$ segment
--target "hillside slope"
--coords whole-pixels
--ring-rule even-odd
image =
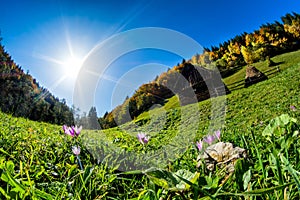
[[[58,124],[74,124],[73,114],[68,106],[67,106],[65,101],[62,101],[52,95],[47,89],[40,86],[36,80],[28,73],[24,73],[21,67],[16,64],[11,57],[5,50],[3,45],[1,43],[1,37],[0,40],[0,108],[2,112],[9,113],[19,117],[25,117],[33,120],[40,121],[48,122]]]
[[[95,199],[100,197],[104,199],[126,199],[146,196],[156,182],[151,182],[147,175],[137,172],[123,175],[115,169],[126,162],[132,164],[138,164],[140,160],[145,160],[145,153],[156,151],[168,144],[178,134],[182,134],[189,143],[182,154],[178,155],[177,160],[170,162],[168,166],[171,173],[180,170],[187,170],[200,173],[200,177],[196,180],[196,185],[204,188],[206,192],[199,191],[199,198],[208,194],[225,195],[229,192],[233,195],[243,195],[244,188],[239,186],[239,180],[234,176],[228,179],[219,171],[215,174],[207,173],[200,168],[196,168],[195,159],[199,156],[194,142],[207,134],[207,128],[210,121],[211,101],[209,100],[181,107],[177,103],[175,95],[165,106],[142,114],[136,121],[138,127],[132,122],[116,128],[99,131],[85,131],[77,138],[73,138],[63,133],[61,127],[45,123],[34,122],[27,119],[13,117],[0,112],[0,172],[2,177],[0,181],[0,199],[12,198],[10,199],[23,198],[51,199],[60,198],[86,198]],[[226,117],[226,123],[221,129],[222,141],[229,141],[241,147],[249,149],[251,161],[250,173],[248,182],[252,187],[246,191],[252,191],[261,198],[277,199],[286,192],[279,193],[281,189],[272,187],[289,184],[287,195],[292,199],[297,199],[299,195],[293,175],[285,168],[286,164],[279,161],[276,170],[268,148],[280,151],[280,147],[273,148],[261,135],[262,131],[273,117],[286,113],[300,120],[300,63],[288,67],[273,78],[244,89],[234,91],[227,96]],[[289,151],[289,166],[294,172],[299,173],[299,144],[295,138],[290,138],[293,152]],[[195,138],[187,138],[190,134],[189,125],[195,118],[195,108],[199,109],[201,121],[196,132]],[[81,145],[80,158],[85,170],[80,170],[77,161],[71,150],[74,145]],[[142,130],[151,136],[148,145],[141,145],[135,135]],[[165,191],[156,194],[164,197],[177,194],[177,192],[166,190],[159,186],[155,186],[155,190]],[[141,155],[140,159],[125,157],[125,152],[133,152]],[[267,173],[266,177],[262,176],[263,170],[258,159],[263,159],[263,164]],[[186,190],[181,193],[186,196],[196,194],[193,190]],[[276,172],[278,168],[282,170],[283,175],[279,178]],[[215,186],[210,187],[208,180],[216,180]],[[255,143],[251,137],[252,132],[259,142]],[[255,156],[255,147],[262,155]],[[181,141],[177,141],[176,147],[180,147]],[[181,118],[184,111],[188,116]],[[241,169],[240,174],[247,173]],[[220,200],[225,198],[221,195]],[[181,126],[180,132],[177,130]]]
[[[275,87],[278,77],[276,76],[291,76],[291,83],[296,84],[298,79],[291,73],[285,71],[288,69],[290,70],[299,66],[300,60],[300,50],[297,51],[283,54],[276,56],[272,58],[277,65],[271,68],[267,66],[265,61],[254,63],[253,65],[263,72],[265,72],[271,69],[272,73],[270,74],[267,73],[270,80],[260,83],[249,88],[250,89],[243,88],[244,84],[246,65],[241,70],[234,74],[224,79],[224,83],[228,85],[231,90],[234,85],[235,81],[241,86],[235,88],[231,95],[227,95],[227,105],[229,106],[231,100],[240,101],[241,105],[242,106],[246,104],[242,101],[247,101],[248,97],[252,93],[256,93],[256,87],[259,86],[261,87],[259,89],[263,94],[268,92],[268,88]],[[164,106],[158,109],[151,110],[151,112],[145,112],[138,116],[134,123],[146,122],[150,120],[149,117],[157,112],[158,113],[167,111],[171,111],[173,109],[180,109],[180,103],[178,97],[174,96],[175,97],[170,98]],[[210,101],[208,100],[203,102],[199,102],[199,107],[210,105]],[[247,96],[247,98],[238,100],[236,99],[238,94],[243,96]],[[278,87],[281,87],[282,83],[278,81]],[[264,89],[265,84],[272,84]],[[278,66],[281,72],[277,73],[277,68]],[[284,79],[287,79],[285,84],[290,81],[287,77]],[[293,85],[296,87],[293,89],[297,89],[297,85]],[[278,94],[269,94],[275,96]],[[272,96],[267,96],[263,98],[271,97]],[[281,90],[284,91],[284,86]],[[210,113],[204,112],[208,115]],[[291,86],[285,86],[288,88]],[[260,86],[261,84],[264,86]],[[253,102],[254,104],[257,102]],[[263,107],[263,105],[261,109],[265,107]],[[202,109],[200,112],[202,113]],[[256,101],[259,102],[259,100]]]
[[[267,121],[284,113],[288,113],[292,116],[300,120],[300,112],[291,110],[291,105],[300,110],[300,87],[299,83],[300,77],[300,63],[288,67],[284,70],[278,73],[275,77],[247,88],[237,90],[226,96],[226,104],[225,123],[220,127],[215,127],[221,129],[224,134],[224,140],[236,141],[238,133],[249,133],[249,129],[253,129],[256,133],[260,133],[263,129]],[[115,145],[119,147],[131,150],[137,147],[138,143],[135,138],[138,132],[145,132],[152,138],[147,147],[156,149],[169,143],[171,138],[182,132],[187,136],[192,132],[196,133],[194,140],[198,139],[205,135],[210,133],[208,129],[213,121],[211,118],[211,111],[219,108],[212,108],[212,100],[207,100],[197,103],[180,107],[176,95],[167,102],[164,107],[158,108],[142,113],[136,120],[111,129],[103,130],[99,132],[91,132],[87,133],[91,137],[99,140],[98,134],[100,134]],[[199,127],[192,127],[191,124],[195,124],[195,120],[199,120]],[[219,97],[214,100],[217,102],[225,99],[224,97]]]

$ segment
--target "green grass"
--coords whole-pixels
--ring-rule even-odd
[[[299,141],[300,99],[300,68],[299,51],[272,57],[275,62],[282,61],[281,67],[282,71],[268,80],[254,85],[248,88],[234,91],[226,97],[225,124],[220,123],[221,118],[212,119],[211,110],[222,111],[219,105],[223,102],[224,96],[181,107],[176,96],[171,98],[164,106],[141,114],[135,121],[110,129],[102,131],[85,131],[76,139],[62,133],[61,127],[45,123],[34,122],[0,113],[0,199],[139,199],[269,199],[299,199],[300,191],[299,175],[300,171],[300,145]],[[231,142],[238,146],[247,149],[249,157],[245,160],[238,160],[234,174],[226,174],[221,168],[210,174],[203,166],[197,167],[196,159],[199,153],[195,146],[195,142],[216,129],[220,129],[222,133],[222,141]],[[73,154],[71,148],[75,145],[81,145],[80,158],[84,169],[80,170],[76,158]],[[138,132],[145,132],[151,136],[148,144],[144,145],[140,144],[136,137]],[[241,71],[225,80],[231,79],[235,81],[244,76]],[[162,165],[161,169],[146,170],[150,166],[155,166]],[[143,169],[143,170],[120,172],[118,167],[129,170]],[[284,116],[276,120],[271,120],[286,113],[291,117]],[[290,109],[291,104],[296,107],[295,111]],[[264,65],[256,62],[255,66]],[[158,156],[156,152],[164,152]],[[163,151],[166,146],[168,151]],[[156,159],[145,159],[151,157]]]
[[[235,91],[228,95],[227,94],[226,105],[225,125],[221,128],[228,133],[227,134],[228,139],[234,140],[236,132],[241,132],[245,133],[250,127],[254,127],[257,132],[261,132],[264,126],[259,125],[262,123],[266,123],[271,119],[283,113],[296,114],[290,111],[290,104],[300,108],[299,91],[299,79],[300,81],[299,65],[287,69],[280,73],[275,77],[263,82],[259,83],[248,88]],[[197,107],[194,105],[190,105],[183,107],[177,107],[178,103],[178,99],[174,96],[164,107],[156,109],[155,111],[146,112],[137,118],[136,123],[140,126],[135,126],[134,122],[129,123],[122,125],[117,129],[104,130],[103,132],[112,140],[117,136],[119,131],[123,134],[129,135],[132,133],[136,134],[141,131],[156,134],[152,135],[153,141],[156,137],[161,138],[160,133],[172,135],[175,129],[177,131],[180,126],[183,126],[184,131],[189,128],[188,123],[196,118],[202,121],[197,132],[199,138],[209,133],[206,131],[210,121],[211,104],[211,100],[199,102]],[[187,121],[180,120],[182,109],[183,111],[189,113]],[[198,112],[193,112],[196,107]],[[198,118],[197,117],[199,113],[200,117]],[[173,115],[175,111],[177,114]]]
[[[45,123],[35,122],[21,118],[16,118],[6,114],[0,113],[0,172],[1,177],[0,184],[0,199],[60,199],[64,198],[69,199],[93,199],[97,197],[106,196],[108,192],[110,196],[118,196],[120,187],[127,185],[130,187],[137,187],[140,183],[134,181],[134,177],[130,182],[120,177],[117,178],[114,174],[115,168],[109,168],[106,164],[98,165],[87,150],[81,143],[81,138],[73,138],[64,134],[61,127]],[[81,145],[81,151],[80,155],[84,170],[80,170],[75,157],[71,149],[73,145]],[[125,197],[133,194],[138,195],[137,191],[126,193],[119,195]]]
[[[272,73],[267,71],[274,70],[275,73],[278,66],[280,70],[284,70],[289,67],[294,65],[300,62],[300,50],[297,51],[283,54],[271,58],[271,60],[275,62],[276,64],[275,66],[269,67],[267,65],[267,61],[263,61],[256,63],[253,64],[256,68],[262,72],[267,72],[267,76],[270,73]],[[234,83],[238,82],[243,81],[245,80],[246,66],[243,67],[243,68],[234,74],[228,77],[223,80],[226,85],[228,85],[229,89],[236,85]],[[276,76],[276,72],[275,74],[269,75],[268,78],[272,78],[272,77]],[[240,87],[236,88],[240,89],[244,86],[243,83]]]

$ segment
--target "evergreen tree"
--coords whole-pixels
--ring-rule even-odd
[[[96,107],[91,107],[91,108],[88,114],[88,126],[89,124],[88,128],[91,129],[100,129],[100,126],[98,120],[97,114]]]

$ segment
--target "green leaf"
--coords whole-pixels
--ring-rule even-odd
[[[0,191],[3,196],[5,196],[6,199],[12,199],[10,197],[5,191],[2,187],[0,187]]]
[[[263,175],[264,179],[266,179],[266,174],[265,167],[263,163],[262,157],[258,148],[257,145],[254,134],[255,133],[251,132],[251,135],[254,142],[254,144],[253,142],[256,154],[257,159],[258,157],[259,164],[261,168]]]
[[[249,168],[247,163],[246,163],[245,159],[238,159],[235,164],[235,176],[238,188],[241,190],[245,187],[245,182],[244,175],[245,173],[248,169]]]
[[[245,192],[241,193],[220,193],[217,195],[215,196],[260,196],[264,194],[273,193],[274,191],[281,190],[290,185],[294,183],[292,182],[286,184],[273,187],[267,188],[258,189]]]
[[[190,184],[192,184],[196,182],[199,176],[199,173],[193,173],[187,170],[183,169],[179,170],[175,173],[169,172],[165,170],[159,169],[157,169],[153,171],[149,171],[145,173],[150,180],[155,184],[164,188],[168,190],[176,191],[180,191],[189,189],[190,188]],[[184,180],[188,180],[188,183],[185,181]]]
[[[11,173],[15,172],[14,171],[14,167],[15,167],[13,162],[11,161],[7,161],[6,164],[6,170],[7,170]]]
[[[250,191],[249,191],[242,193],[243,197],[245,195],[260,195],[269,193],[273,192],[277,190],[281,190],[286,187],[292,184],[293,183],[288,183],[283,185],[267,188],[258,189]]]
[[[244,190],[246,190],[248,187],[248,185],[251,179],[251,169],[250,169],[244,173],[243,176],[243,181],[244,179],[243,186]]]
[[[26,193],[25,192],[25,187],[22,185],[16,180],[11,176],[10,172],[6,169],[5,169],[1,175],[1,179],[9,184],[13,187],[15,187],[10,191],[20,192],[22,194]],[[11,166],[10,164],[9,166]]]
[[[45,171],[45,168],[42,166],[40,170],[40,171],[35,174],[35,178],[38,179],[40,175],[41,176]]]
[[[179,170],[174,174],[181,179],[177,185],[176,186],[177,189],[181,189],[184,190],[189,189],[191,185],[184,182],[182,179],[188,180],[190,182],[194,184],[198,179],[200,174],[198,173],[193,173],[187,170],[182,169],[180,170]]]
[[[153,171],[150,171],[146,172],[147,177],[155,184],[166,189],[169,189],[175,186],[178,182],[176,178],[174,177],[172,173],[165,170],[157,169]]]
[[[74,165],[70,165],[72,166],[68,169],[68,177],[70,177],[72,173],[77,167],[79,165],[75,164]]]
[[[290,123],[297,123],[297,119],[291,117],[287,114],[282,114],[282,115],[271,120],[268,125],[264,130],[262,134],[265,137],[269,140],[271,141],[271,137],[274,136],[279,137],[283,134],[285,129],[281,129],[286,126]]]
[[[291,173],[293,178],[294,178],[295,181],[298,189],[300,192],[300,181],[299,176],[300,172],[296,171],[291,165],[287,159],[282,155],[280,156],[282,161],[286,166],[287,170]]]
[[[13,157],[13,156],[2,148],[0,148],[0,152],[1,152],[11,157]]]
[[[94,169],[93,167],[89,166],[88,165],[85,169],[83,176],[83,179],[81,175],[80,177],[82,178],[82,185],[79,191],[79,193],[80,195],[83,189],[87,190],[86,186],[88,181],[90,178]]]
[[[14,172],[14,163],[11,161],[6,161],[8,162],[4,163],[3,171],[4,169],[4,171],[1,176],[1,179],[6,182],[9,182],[10,180],[9,176],[11,175],[9,174]]]
[[[53,199],[53,196],[47,193],[36,188],[35,187],[33,192],[40,198],[38,199],[42,199],[51,200]]]

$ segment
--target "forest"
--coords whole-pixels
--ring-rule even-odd
[[[15,63],[10,55],[6,52],[4,47],[1,43],[1,37],[0,39],[0,108],[2,112],[11,114],[17,117],[22,117],[37,121],[49,122],[49,123],[62,125],[63,124],[74,124],[74,120],[73,113],[72,109],[67,105],[64,99],[60,99],[51,94],[46,88],[40,86],[36,79],[33,78],[28,72],[24,73],[23,69]]]

